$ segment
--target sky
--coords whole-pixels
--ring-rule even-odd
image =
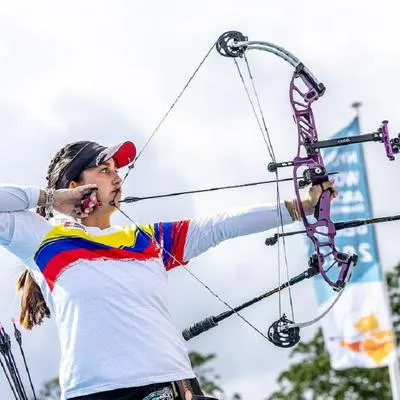
[[[108,145],[131,139],[141,148],[213,43],[226,30],[239,30],[251,39],[272,42],[295,53],[328,89],[313,108],[320,137],[325,139],[349,123],[354,116],[352,102],[361,101],[361,124],[363,133],[372,132],[387,118],[392,135],[399,133],[398,66],[399,62],[398,29],[399,2],[386,0],[368,3],[359,0],[327,2],[312,0],[297,3],[287,0],[209,1],[148,1],[144,2],[95,0],[60,2],[38,0],[34,2],[0,0],[0,72],[1,182],[44,187],[47,168],[54,153],[65,144],[77,140],[91,140]],[[125,194],[138,196],[251,182],[271,178],[266,167],[270,160],[233,62],[214,50],[145,151],[125,184]],[[221,386],[229,393],[240,392],[245,400],[261,400],[277,388],[276,377],[289,366],[289,350],[275,348],[236,317],[232,317],[210,331],[188,343],[189,350],[218,354],[213,366],[221,377]],[[191,261],[190,268],[203,281],[231,305],[236,305],[273,287],[278,281],[276,249],[264,247],[266,232],[226,242]],[[292,67],[272,54],[254,51],[248,55],[277,159],[285,161],[294,157],[298,140],[288,98]],[[275,187],[260,187],[143,202],[125,206],[125,211],[140,223],[183,219],[245,205],[275,201]],[[182,268],[170,273],[170,310],[176,326],[181,330],[204,317],[222,312],[226,309]],[[398,214],[400,190],[397,185],[400,163],[387,161],[381,144],[365,144],[365,152],[374,216]],[[25,349],[36,387],[58,374],[59,351],[55,326],[51,319],[42,326],[24,334]],[[15,280],[23,267],[18,259],[1,249],[0,319],[8,329],[10,318],[18,316],[19,300],[15,292]],[[383,270],[391,270],[400,259],[395,247],[399,226],[394,223],[376,227]],[[292,290],[296,319],[300,321],[314,318],[317,308],[312,283],[307,281]],[[242,313],[263,332],[278,316],[278,297],[272,297]],[[306,240],[291,238],[287,243],[290,277],[306,269]],[[294,197],[292,185],[283,183],[280,195],[287,200]],[[307,341],[315,332],[316,326],[302,330],[302,337]],[[8,393],[5,379],[0,378],[0,393]],[[115,223],[128,223],[121,215],[115,215]],[[288,299],[284,295],[283,305],[288,308]]]

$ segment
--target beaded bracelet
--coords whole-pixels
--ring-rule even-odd
[[[53,217],[54,217],[53,211],[54,199],[54,194],[55,190],[52,188],[46,188],[45,191],[45,219],[48,220]]]

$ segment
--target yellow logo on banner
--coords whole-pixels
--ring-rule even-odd
[[[391,330],[380,330],[379,323],[375,315],[372,314],[362,318],[353,326],[360,334],[364,338],[361,340],[352,342],[344,340],[341,340],[341,346],[351,351],[365,354],[374,360],[377,366],[391,353],[394,348],[394,338]]]

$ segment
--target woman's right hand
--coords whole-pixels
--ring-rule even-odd
[[[66,215],[81,219],[88,217],[95,207],[99,205],[97,198],[97,184],[87,184],[71,189],[59,189],[54,192],[54,201],[53,208],[57,211],[65,215]],[[89,201],[84,202],[85,198],[90,194]],[[81,207],[85,205],[84,209]]]

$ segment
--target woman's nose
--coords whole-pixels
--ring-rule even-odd
[[[117,171],[115,174],[114,183],[116,184],[120,184],[122,181],[122,179],[118,173]]]

